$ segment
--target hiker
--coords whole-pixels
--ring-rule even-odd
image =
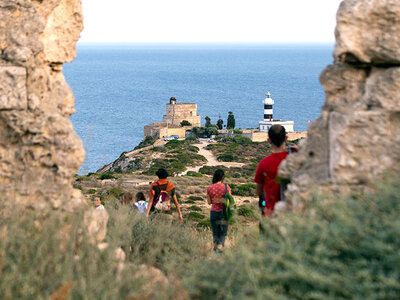
[[[217,169],[213,176],[212,183],[207,189],[207,203],[211,205],[210,214],[210,220],[212,229],[213,237],[214,251],[217,253],[222,253],[225,241],[226,236],[228,231],[228,223],[223,217],[222,207],[226,192],[231,194],[231,188],[227,185],[223,184],[224,177],[224,171],[221,169]]]
[[[93,202],[93,203],[95,207],[95,209],[99,210],[103,210],[105,209],[101,202],[101,198],[99,196],[95,196]]]
[[[133,194],[128,192],[124,193],[120,195],[120,200],[121,204],[125,205],[126,204],[133,204]]]
[[[150,212],[161,212],[171,214],[170,205],[170,198],[172,198],[179,214],[179,222],[183,222],[183,219],[179,204],[176,196],[174,184],[166,179],[168,176],[168,172],[164,168],[160,168],[156,173],[159,179],[158,181],[152,183],[150,187],[149,194],[149,201],[147,209],[146,216],[148,216]]]
[[[136,208],[137,206],[138,211],[143,215],[146,215],[146,212],[148,207],[148,203],[146,200],[145,196],[143,192],[138,192],[135,197],[136,198],[136,202],[134,204]]]
[[[284,127],[280,125],[272,125],[268,132],[268,141],[271,146],[272,153],[268,156],[261,160],[257,168],[254,180],[256,183],[256,191],[259,196],[259,204],[263,216],[271,216],[273,212],[276,203],[281,200],[280,189],[280,184],[276,181],[279,165],[287,157],[288,153],[285,148],[285,143],[287,140],[286,132]],[[295,149],[297,146],[293,146]]]

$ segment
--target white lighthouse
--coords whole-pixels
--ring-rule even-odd
[[[273,119],[273,106],[274,102],[271,96],[270,92],[268,92],[266,97],[263,102],[264,106],[264,121],[272,121]]]
[[[293,132],[294,130],[294,121],[290,121],[276,120],[273,117],[273,109],[274,101],[271,97],[271,96],[270,92],[268,92],[265,99],[263,100],[264,110],[264,120],[259,122],[259,127],[261,132],[268,132],[268,131],[272,125],[280,125],[284,127],[287,133],[288,132]]]

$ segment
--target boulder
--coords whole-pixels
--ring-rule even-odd
[[[345,0],[341,3],[337,16],[335,58],[334,64],[326,67],[319,78],[327,97],[319,118],[308,127],[308,139],[299,153],[290,155],[280,167],[279,176],[290,179],[286,194],[287,206],[294,211],[301,210],[305,200],[311,199],[314,195],[321,194],[325,195],[329,193],[347,195],[357,190],[364,191],[369,190],[388,173],[398,174],[400,167],[400,79],[400,2],[393,0]]]

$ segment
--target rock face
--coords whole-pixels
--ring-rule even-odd
[[[0,201],[12,201],[32,206],[70,209],[79,204],[79,193],[74,192],[71,183],[72,175],[77,172],[84,158],[84,152],[82,144],[72,127],[69,117],[74,111],[74,97],[62,74],[62,62],[71,62],[75,55],[75,44],[83,27],[80,0],[0,0],[0,195]]]
[[[280,169],[280,176],[290,178],[292,183],[288,187],[288,204],[294,210],[302,208],[300,198],[309,198],[312,191],[348,192],[354,188],[364,189],[383,177],[388,172],[400,172],[400,0],[343,0],[337,13],[336,40],[334,55],[334,64],[327,67],[319,77],[326,94],[326,100],[320,117],[309,126],[307,143],[298,155],[291,155]]]

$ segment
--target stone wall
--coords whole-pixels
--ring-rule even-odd
[[[79,194],[72,189],[71,178],[79,169],[84,157],[84,151],[80,140],[74,131],[69,117],[74,111],[74,96],[62,73],[62,63],[72,61],[75,56],[75,44],[83,27],[80,0],[1,0],[0,5],[0,196],[0,202],[6,200],[42,208],[46,207],[72,209],[76,205],[80,205]]]
[[[243,133],[242,135],[249,138],[254,142],[266,142],[268,139],[268,132],[263,132],[256,130],[243,130],[242,129]],[[287,132],[288,141],[293,141],[307,137],[307,132],[305,131],[296,131],[292,132]]]
[[[201,117],[197,115],[197,104],[191,103],[178,103],[174,104],[166,104],[166,112],[167,114],[163,116],[163,122],[168,122],[166,123],[171,124],[179,126],[182,121],[186,120],[190,122],[192,126],[201,126]]]
[[[303,208],[300,199],[307,199],[313,191],[323,193],[327,191],[347,194],[355,190],[366,190],[388,173],[393,172],[397,174],[400,170],[400,0],[343,0],[337,13],[336,42],[334,53],[334,64],[327,67],[319,77],[326,94],[326,100],[320,117],[308,127],[308,141],[299,154],[290,156],[280,169],[280,177],[290,177],[292,183],[288,188],[288,204],[294,210]]]

